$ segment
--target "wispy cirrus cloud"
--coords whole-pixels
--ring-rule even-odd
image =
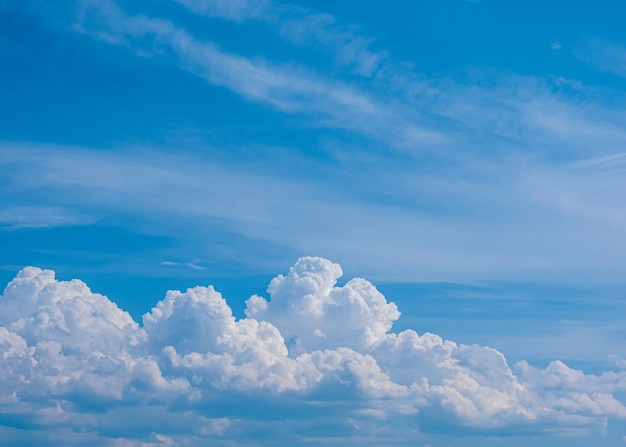
[[[172,261],[163,261],[159,264],[165,266],[180,267],[180,266],[189,268],[195,270],[207,270],[207,267],[200,265],[201,261],[178,262]]]
[[[391,147],[404,148],[426,147],[445,143],[448,139],[443,133],[420,126],[420,116],[401,104],[385,103],[347,84],[323,78],[306,68],[276,65],[259,58],[253,59],[223,51],[214,44],[196,39],[187,31],[166,20],[139,15],[133,16],[125,14],[116,3],[108,1],[84,2],[76,25],[81,31],[112,44],[128,46],[139,54],[158,55],[155,46],[172,51],[179,59],[181,68],[194,74],[213,84],[225,87],[248,100],[261,103],[289,113],[301,113],[318,118],[317,125],[355,131],[376,139]],[[151,39],[149,45],[145,44],[145,38]]]
[[[233,167],[200,157],[156,151],[145,157],[146,149],[125,149],[106,152],[64,147],[5,144],[0,149],[5,164],[15,169],[6,180],[16,200],[24,194],[45,191],[45,206],[63,206],[77,213],[97,213],[103,210],[150,220],[149,229],[175,238],[204,237],[205,222],[219,223],[234,232],[301,252],[314,252],[341,258],[378,278],[403,281],[420,279],[465,281],[485,277],[508,279],[538,275],[543,279],[560,277],[573,269],[581,282],[601,277],[610,282],[620,279],[624,267],[620,261],[625,214],[622,191],[626,178],[569,165],[559,166],[511,162],[504,172],[500,164],[481,164],[481,171],[431,170],[416,177],[412,168],[395,171],[363,171],[363,178],[353,177],[364,188],[384,186],[394,202],[375,200],[357,190],[337,193],[333,179],[304,179],[259,172],[255,165]],[[206,257],[200,248],[188,257]],[[183,235],[175,227],[183,222],[187,230]]]
[[[143,150],[105,153],[67,148],[15,148],[4,147],[5,163],[21,158],[28,163],[18,166],[13,180],[24,183],[27,171],[39,173],[27,181],[39,188],[50,186],[68,201],[83,202],[67,193],[70,187],[82,187],[93,203],[126,213],[148,214],[148,210],[171,210],[199,228],[203,219],[221,219],[246,236],[257,237],[308,253],[314,249],[341,260],[349,251],[357,264],[375,261],[379,265],[390,263],[382,275],[394,275],[404,270],[404,281],[418,271],[430,279],[511,275],[575,269],[579,279],[588,274],[587,254],[600,262],[596,270],[616,279],[624,268],[614,242],[622,240],[622,177],[572,169],[572,164],[620,152],[626,139],[623,115],[584,84],[563,78],[545,79],[498,73],[469,75],[464,79],[426,79],[409,70],[380,73],[375,82],[363,84],[327,77],[299,62],[287,64],[225,50],[194,29],[158,15],[127,12],[112,1],[88,1],[78,15],[75,28],[101,41],[124,47],[139,55],[157,58],[207,81],[208,85],[223,87],[249,102],[271,108],[279,115],[306,117],[298,125],[340,131],[339,142],[328,142],[331,162],[321,165],[299,149],[266,150],[250,164],[243,156],[238,167],[226,166],[211,157],[196,156],[192,164],[166,153],[170,149],[146,144]],[[218,3],[186,3],[196,14],[212,14],[232,21],[238,7],[224,13]],[[281,6],[267,6],[275,14],[282,14]],[[357,143],[343,144],[342,137],[353,138]],[[277,169],[288,160],[290,169]],[[176,140],[171,146],[186,146]],[[348,223],[359,222],[358,229]]]
[[[585,44],[575,50],[575,54],[582,60],[598,70],[615,74],[622,77],[626,77],[626,47],[617,43],[603,39],[596,38],[590,40]]]
[[[77,22],[78,28],[98,39],[129,47],[140,54],[158,57],[166,50],[175,53],[181,67],[215,85],[222,86],[250,101],[266,105],[284,113],[309,115],[317,126],[344,130],[371,138],[387,147],[399,148],[416,155],[426,151],[463,158],[465,153],[478,150],[477,145],[495,145],[492,155],[501,150],[511,153],[528,152],[564,155],[572,160],[619,150],[624,141],[623,116],[610,106],[602,107],[601,102],[590,102],[589,98],[598,96],[596,91],[576,81],[562,78],[546,79],[492,73],[480,74],[460,82],[450,79],[428,79],[387,62],[369,91],[349,82],[324,77],[303,63],[278,64],[261,57],[249,57],[223,50],[215,43],[196,38],[191,30],[157,17],[127,14],[111,0],[86,1]],[[265,3],[259,12],[251,15],[259,20],[271,20],[287,28],[281,32],[300,45],[310,39],[340,52],[352,52],[348,48],[366,48],[369,39],[355,32],[331,16],[288,5]],[[197,14],[216,16],[230,21],[234,13],[223,12],[221,2],[184,0],[184,5]],[[365,52],[362,61],[379,59],[374,54]],[[235,12],[247,10],[244,3],[231,6]]]
[[[220,0],[176,0],[196,14],[240,22],[245,19],[262,21],[273,27],[277,27],[281,36],[294,44],[312,46],[322,51],[334,54],[336,63],[340,66],[346,67],[352,72],[359,75],[368,77],[374,75],[387,58],[387,53],[383,51],[377,51],[370,49],[374,39],[367,37],[361,33],[356,25],[348,23],[343,23],[331,14],[314,12],[306,8],[292,4],[277,3],[266,0],[259,2],[238,1],[234,2],[224,2]]]
[[[27,228],[39,228],[65,226],[80,225],[85,225],[93,223],[94,219],[90,217],[68,209],[57,207],[35,205],[37,206],[18,206],[5,208],[0,210],[0,229],[6,229],[11,230]]]

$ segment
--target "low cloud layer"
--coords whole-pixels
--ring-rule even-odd
[[[253,296],[246,302],[245,319],[236,319],[225,299],[212,287],[195,287],[184,292],[171,291],[138,323],[106,297],[92,292],[81,280],[57,281],[52,271],[27,266],[9,283],[0,301],[0,438],[17,439],[24,445],[234,445],[265,438],[277,444],[309,439],[312,444],[360,439],[359,444],[405,443],[413,445],[425,432],[494,433],[561,433],[603,431],[610,419],[625,419],[626,369],[589,376],[556,360],[541,370],[525,362],[509,365],[502,353],[488,347],[456,344],[433,334],[407,330],[396,334],[391,327],[401,314],[369,281],[357,277],[338,287],[342,267],[322,258],[300,258],[286,275],[274,277],[267,290],[269,297]]]

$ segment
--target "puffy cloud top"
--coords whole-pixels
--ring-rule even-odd
[[[180,353],[215,351],[217,339],[235,325],[235,319],[230,308],[220,294],[211,287],[196,287],[184,293],[177,291],[169,291],[164,300],[160,301],[151,311],[143,316],[143,323],[152,343],[158,347],[172,343]]]
[[[298,260],[286,276],[279,275],[272,280],[267,290],[271,297],[269,302],[256,295],[247,300],[246,316],[271,322],[277,326],[281,332],[292,344],[291,352],[296,354],[316,349],[337,348],[343,346],[359,350],[382,341],[400,315],[396,305],[387,301],[370,282],[360,278],[351,280],[342,287],[334,287],[343,273],[340,266],[326,259],[313,257],[306,257]]]
[[[31,345],[36,345],[39,341],[56,342],[62,343],[64,349],[79,353],[87,353],[100,352],[108,354],[114,354],[127,344],[134,345],[138,343],[138,326],[127,312],[123,311],[107,298],[101,295],[92,293],[85,283],[77,280],[59,282],[55,280],[53,271],[31,267],[27,267],[18,273],[17,277],[6,288],[0,304],[0,323],[11,331],[21,336]]]
[[[81,280],[57,281],[52,271],[27,266],[10,282],[0,300],[0,437],[13,435],[18,427],[28,428],[34,443],[74,445],[217,445],[244,442],[247,433],[279,427],[287,445],[307,426],[307,433],[326,433],[330,416],[336,431],[331,436],[353,436],[377,443],[378,435],[410,443],[413,424],[437,427],[491,430],[506,427],[524,427],[526,431],[601,429],[609,418],[626,418],[623,396],[626,389],[626,371],[587,375],[556,360],[543,370],[522,362],[510,367],[503,354],[489,347],[459,345],[433,334],[412,331],[392,332],[392,325],[399,317],[398,309],[364,279],[352,279],[341,287],[336,284],[342,273],[340,266],[322,258],[300,258],[285,276],[279,275],[268,285],[269,300],[256,295],[247,300],[246,317],[237,321],[225,299],[212,287],[195,287],[184,292],[171,291],[144,317],[141,326],[106,297],[92,292]]]

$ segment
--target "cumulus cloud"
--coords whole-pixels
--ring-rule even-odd
[[[0,300],[0,435],[15,436],[14,430],[27,429],[33,443],[45,444],[43,433],[48,433],[48,444],[83,445],[203,445],[210,439],[214,445],[244,443],[250,437],[262,438],[280,425],[280,437],[286,444],[303,435],[365,437],[375,444],[378,436],[409,442],[415,434],[410,419],[423,431],[464,429],[484,432],[510,427],[531,432],[576,429],[601,429],[609,418],[626,418],[623,396],[626,386],[626,371],[587,375],[555,360],[543,370],[523,362],[510,366],[503,354],[489,347],[460,345],[432,334],[408,330],[396,333],[391,328],[400,315],[396,305],[390,302],[366,279],[355,278],[338,287],[342,267],[323,258],[306,257],[298,260],[286,275],[279,275],[270,282],[267,299],[256,294],[247,301],[246,318],[236,320],[226,300],[212,286],[170,292],[138,323],[106,297],[93,292],[80,280],[57,281],[52,271],[27,266],[10,282]]]
[[[293,352],[306,352],[311,350],[336,348],[344,346],[359,350],[382,341],[400,315],[394,303],[388,303],[370,282],[359,278],[351,280],[344,287],[335,287],[338,278],[342,276],[342,267],[327,260],[315,258],[301,258],[291,269],[287,276],[280,275],[272,280],[267,290],[271,297],[270,302],[258,296],[251,297],[247,302],[246,315],[251,318],[269,321],[279,327],[283,335],[293,342]]]

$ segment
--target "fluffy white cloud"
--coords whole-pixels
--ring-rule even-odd
[[[522,362],[510,367],[502,353],[487,347],[460,345],[429,333],[421,335],[410,329],[396,334],[390,330],[400,314],[369,281],[354,278],[341,287],[336,284],[342,273],[340,266],[322,258],[300,258],[285,276],[279,274],[268,286],[269,299],[255,295],[247,301],[246,318],[237,320],[223,297],[211,287],[195,287],[184,292],[170,291],[144,318],[141,326],[106,297],[92,293],[82,281],[56,281],[53,272],[27,266],[7,287],[0,301],[0,435],[14,436],[14,429],[28,428],[33,441],[41,442],[43,432],[50,434],[50,446],[62,438],[67,445],[170,445],[242,442],[289,419],[290,423],[280,431],[287,445],[304,432],[330,436],[369,436],[373,443],[380,435],[410,442],[413,431],[406,418],[427,430],[460,428],[486,431],[510,426],[530,431],[603,427],[609,418],[626,418],[623,396],[626,386],[626,371],[587,375],[556,360],[543,370]]]
[[[31,346],[41,341],[61,343],[65,350],[84,355],[94,353],[115,354],[129,346],[137,345],[141,336],[137,323],[125,312],[104,296],[92,293],[84,283],[77,280],[60,282],[55,280],[53,271],[27,267],[21,271],[5,290],[0,308],[0,323],[25,339]]]
[[[351,280],[344,287],[334,287],[337,281],[342,275],[341,267],[327,260],[318,258],[300,258],[290,270],[287,276],[280,275],[273,279],[268,288],[271,298],[270,302],[256,295],[247,300],[246,316],[268,321],[278,326],[282,334],[293,343],[292,352],[298,353],[319,349],[337,348],[343,346],[359,350],[377,343],[385,338],[393,323],[401,316],[394,303],[388,303],[370,282],[359,278]]]

